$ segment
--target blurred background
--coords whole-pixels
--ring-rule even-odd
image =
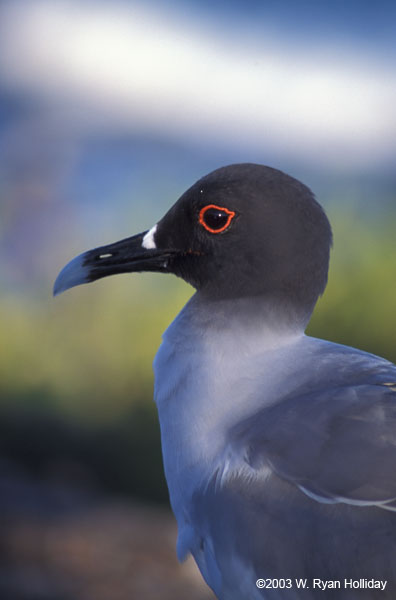
[[[334,244],[328,288],[309,327],[309,334],[360,347],[396,361],[396,168],[396,4],[392,2],[289,0],[174,0],[137,2],[125,0],[3,0],[0,5],[0,542],[0,597],[5,600],[212,599],[191,563],[178,566],[174,551],[176,532],[162,472],[159,433],[152,396],[152,361],[163,331],[193,291],[175,278],[149,274],[109,278],[52,299],[51,286],[60,268],[76,254],[150,228],[187,187],[210,170],[229,163],[252,161],[282,169],[310,186],[333,222]]]

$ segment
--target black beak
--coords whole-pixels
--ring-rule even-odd
[[[155,248],[146,249],[143,245],[143,239],[147,231],[115,243],[93,249],[81,254],[68,263],[60,272],[55,282],[53,292],[55,296],[70,288],[84,283],[88,283],[107,276],[120,273],[148,271],[161,272],[168,272],[169,259],[177,253],[171,250],[162,250]]]

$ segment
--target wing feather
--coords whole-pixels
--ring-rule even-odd
[[[262,410],[234,428],[230,434],[233,444],[242,447],[247,464],[258,473],[265,467],[270,466],[276,474],[294,484],[311,497],[322,502],[345,502],[361,506],[374,504],[390,510],[396,510],[396,384],[387,380],[382,383],[350,385],[294,394],[277,404]]]

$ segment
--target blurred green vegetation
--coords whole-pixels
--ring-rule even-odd
[[[80,477],[112,492],[130,494],[155,501],[164,501],[167,496],[162,472],[158,426],[152,395],[153,386],[151,364],[163,332],[191,294],[191,288],[177,279],[160,275],[136,275],[111,278],[77,288],[53,300],[50,288],[37,295],[4,295],[1,299],[0,328],[2,343],[0,347],[0,454],[22,465],[38,476]],[[358,347],[396,361],[396,258],[395,213],[393,217],[364,219],[356,212],[347,212],[339,206],[328,212],[335,232],[328,289],[318,305],[308,330],[311,335]]]
[[[49,286],[47,298],[17,297],[2,298],[0,329],[4,343],[0,350],[0,384],[3,394],[3,403],[7,401],[7,392],[12,392],[14,405],[19,394],[23,401],[26,390],[43,393],[39,402],[48,402],[59,411],[90,423],[114,420],[135,403],[152,395],[152,382],[151,365],[163,331],[183,305],[190,294],[188,287],[174,279],[171,285],[162,274],[156,282],[151,275],[123,275],[76,288],[54,299]]]
[[[358,209],[348,211],[339,207],[331,211],[327,211],[333,226],[334,245],[331,257],[328,285],[324,295],[319,301],[307,331],[309,335],[320,337],[336,342],[357,347],[396,362],[396,235],[395,231],[396,219],[396,212],[384,214],[379,211],[370,215],[370,219],[362,217]]]

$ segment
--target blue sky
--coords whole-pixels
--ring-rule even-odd
[[[53,120],[52,126],[65,129],[76,137],[125,134],[158,138],[199,148],[209,144],[220,151],[234,146],[247,154],[265,155],[269,149],[275,158],[283,155],[286,161],[300,159],[302,155],[317,165],[355,168],[382,165],[393,160],[396,144],[396,120],[393,112],[396,99],[396,75],[393,65],[395,42],[392,33],[395,9],[391,4],[381,3],[374,8],[362,3],[283,3],[279,2],[183,3],[82,2],[38,0],[34,2],[4,3],[2,10],[0,75],[8,93],[34,100]]]
[[[361,43],[375,52],[388,50],[395,51],[395,28],[396,4],[390,0],[381,0],[376,3],[359,0],[335,0],[331,2],[316,0],[282,0],[248,0],[244,2],[240,0],[177,0],[168,4],[175,10],[188,10],[208,21],[214,22],[221,17],[221,28],[247,26],[258,33],[263,24],[269,24],[278,35],[289,34],[296,40],[309,40],[317,42],[325,37],[330,39],[343,41],[347,44]]]

